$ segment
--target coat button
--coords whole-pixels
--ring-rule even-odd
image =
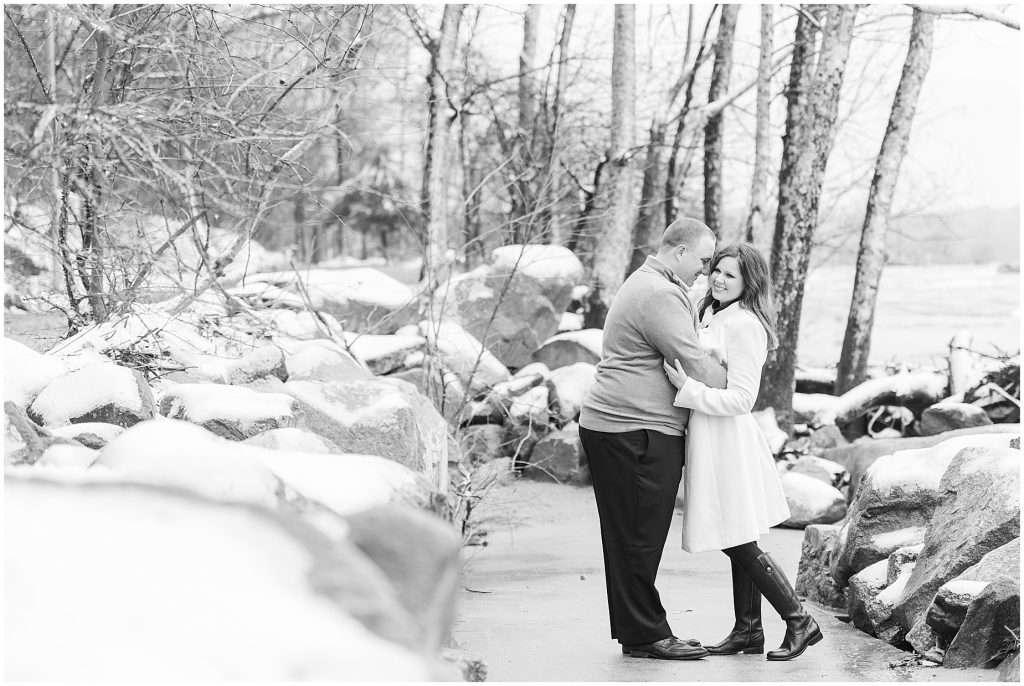
[[[767,568],[766,566],[766,571],[769,573],[773,572],[772,571],[772,567],[768,566]]]

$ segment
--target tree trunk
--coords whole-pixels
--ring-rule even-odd
[[[750,205],[745,226],[745,241],[752,243],[764,233],[767,198],[768,158],[770,147],[770,115],[773,33],[773,6],[765,3],[761,8],[761,32],[756,104],[755,147],[754,168],[752,176]]]
[[[859,252],[854,287],[837,374],[837,393],[842,394],[866,380],[877,292],[886,258],[885,242],[893,196],[901,164],[905,155],[917,102],[929,66],[934,37],[935,16],[915,9],[910,33],[909,48],[878,157],[868,199]]]
[[[632,257],[629,264],[627,276],[644,263],[647,256],[656,252],[665,226],[662,222],[665,186],[667,178],[667,159],[669,150],[666,144],[667,125],[660,114],[656,114],[650,130],[650,137],[648,142],[639,210],[633,242]]]
[[[519,61],[518,94],[519,104],[519,117],[515,148],[516,179],[512,185],[512,212],[513,242],[518,243],[530,242],[532,236],[533,214],[537,209],[534,188],[535,175],[533,154],[535,126],[537,115],[537,90],[535,68],[538,25],[540,6],[536,4],[527,5],[523,22],[524,35]]]
[[[597,191],[600,195],[598,223],[600,239],[594,246],[594,263],[590,290],[585,307],[584,327],[602,328],[611,301],[623,281],[630,254],[634,210],[632,193],[633,172],[629,156],[634,137],[633,130],[635,118],[635,54],[634,49],[635,5],[617,4],[615,10],[612,74],[612,106],[611,139],[607,158],[606,181]]]
[[[721,213],[722,197],[722,172],[724,115],[724,111],[709,117],[704,127],[704,222],[716,235],[721,235],[722,223]],[[708,103],[714,102],[727,93],[732,65],[733,42],[739,5],[731,4],[723,4],[720,18],[718,34],[715,45],[715,56],[708,96]]]
[[[446,90],[447,86],[445,77],[453,62],[455,47],[464,5],[448,4],[444,9],[439,35],[430,41],[431,64],[428,79],[428,121],[421,201],[426,227],[423,268],[420,276],[432,288],[444,278],[448,245],[448,221],[446,209],[447,182],[450,171],[447,162],[451,127],[450,106]]]
[[[561,151],[559,138],[562,110],[562,103],[568,80],[567,54],[576,10],[576,4],[566,4],[558,46],[559,59],[557,68],[555,89],[552,97],[550,130],[549,131],[550,149],[547,156],[546,183],[542,195],[545,208],[545,224],[548,228],[546,233],[552,244],[565,245],[570,239],[571,229],[564,227],[565,213],[560,207],[564,191],[563,174],[556,170],[557,162]]]
[[[825,168],[832,146],[839,99],[857,6],[849,5],[802,6],[797,25],[787,97],[788,109],[779,185],[779,195],[771,263],[775,300],[778,309],[777,330],[780,346],[769,354],[762,378],[758,407],[773,406],[782,428],[791,427],[792,398],[802,302]],[[824,18],[821,46],[815,55],[815,38],[822,14]]]

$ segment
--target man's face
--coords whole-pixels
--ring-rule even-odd
[[[703,236],[692,249],[685,245],[679,246],[674,253],[676,264],[672,267],[675,274],[688,286],[692,286],[699,275],[708,273],[708,268],[713,257],[716,243],[714,239],[709,236]]]

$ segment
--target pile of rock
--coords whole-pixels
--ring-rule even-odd
[[[1019,432],[950,435],[930,446],[901,450],[879,457],[867,468],[842,525],[807,527],[796,590],[808,599],[847,612],[855,626],[883,640],[950,667],[993,666],[1019,649],[1019,605],[1020,467]]]

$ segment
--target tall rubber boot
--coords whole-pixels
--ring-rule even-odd
[[[731,655],[739,653],[750,654],[762,654],[764,650],[764,637],[761,618],[761,593],[736,561],[731,559],[732,586],[735,620],[733,629],[720,643],[705,647],[711,655]]]
[[[767,659],[773,661],[789,660],[798,657],[810,646],[822,640],[823,636],[816,622],[806,611],[781,569],[767,552],[755,559],[751,566],[745,570],[764,597],[779,613],[786,623],[787,627],[783,642],[779,649],[768,652]]]

